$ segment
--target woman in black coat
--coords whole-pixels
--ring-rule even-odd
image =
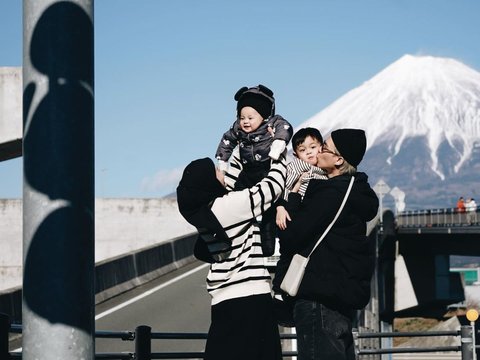
[[[294,318],[298,341],[298,360],[315,359],[355,359],[352,332],[352,321],[355,310],[365,307],[370,298],[370,282],[375,268],[375,242],[366,236],[366,222],[374,218],[378,210],[378,198],[368,183],[366,174],[357,172],[356,168],[362,159],[366,149],[365,131],[356,129],[339,129],[331,133],[331,137],[326,140],[318,157],[318,165],[328,173],[328,180],[311,180],[303,199],[297,194],[291,193],[289,197],[290,204],[295,210],[292,215],[292,220],[279,235],[281,255],[274,281],[274,290],[279,291],[280,285],[293,255],[297,253],[307,256],[323,232],[334,218],[345,195],[350,180],[353,175],[355,180],[349,197],[341,214],[325,238],[312,254],[297,295],[294,299]]]

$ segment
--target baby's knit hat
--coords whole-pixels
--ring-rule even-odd
[[[331,137],[336,148],[343,158],[352,166],[357,167],[363,158],[366,150],[366,138],[364,130],[358,129],[339,129],[331,132]]]
[[[259,85],[251,88],[243,87],[236,92],[234,98],[237,102],[237,115],[240,116],[241,108],[248,106],[253,108],[261,115],[263,119],[267,119],[274,114],[275,110],[275,100],[273,96],[273,91],[266,87],[267,86]]]

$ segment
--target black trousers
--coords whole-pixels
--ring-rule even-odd
[[[298,354],[297,360],[355,360],[354,348],[354,344],[352,332],[352,322],[351,318],[316,301],[310,300],[296,299],[294,307],[294,318],[297,335]]]
[[[273,312],[272,299],[270,294],[263,294],[227,300],[212,306],[212,320],[208,335],[205,352],[205,360],[281,360],[281,347],[278,327]]]

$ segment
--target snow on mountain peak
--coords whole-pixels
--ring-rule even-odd
[[[480,73],[454,59],[425,56],[405,55],[360,86],[350,91],[326,108],[303,123],[298,128],[310,126],[319,128],[325,135],[335,128],[348,127],[365,129],[368,141],[368,148],[383,143],[388,145],[389,161],[399,153],[402,144],[408,137],[424,137],[430,150],[431,168],[443,180],[444,176],[439,166],[438,149],[445,140],[458,155],[459,159],[454,168],[455,174],[471,154],[476,142],[480,142]]]

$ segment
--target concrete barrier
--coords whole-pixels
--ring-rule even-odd
[[[196,232],[195,228],[186,222],[179,212],[175,198],[153,198],[149,199],[127,198],[112,199],[99,198],[95,199],[95,260],[96,264],[116,258],[144,249],[171,241],[172,239]],[[23,233],[22,224],[23,212],[22,199],[0,199],[0,291],[22,286],[23,254]],[[182,251],[174,248],[175,252]],[[177,248],[182,247],[175,244]]]
[[[175,238],[167,242],[157,245],[151,246],[110,259],[99,262],[95,266],[95,303],[97,304],[126,291],[145,283],[194,261],[193,252],[194,245],[197,235],[195,233]],[[21,323],[22,293],[21,287],[0,292],[0,313],[4,313],[10,316],[12,323]]]

